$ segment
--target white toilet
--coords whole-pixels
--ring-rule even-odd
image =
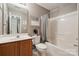
[[[40,52],[41,56],[45,56],[46,54],[47,47],[44,43],[40,43],[40,36],[39,36],[35,39],[31,41],[33,41],[33,45],[34,43],[36,47],[39,52]]]
[[[46,54],[47,47],[44,43],[40,43],[36,45],[37,50],[38,50],[41,55],[41,56],[45,56]]]

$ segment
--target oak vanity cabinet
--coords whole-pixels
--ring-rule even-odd
[[[13,56],[18,55],[17,51],[18,53],[17,42],[13,42],[11,43],[0,44],[0,56]]]
[[[25,41],[20,41],[20,55],[23,56],[28,55],[26,56],[31,56],[32,54],[32,40],[27,40]]]
[[[7,43],[1,44],[0,45],[0,56],[31,56],[32,54],[32,40],[30,39],[26,40],[24,40],[20,41]]]

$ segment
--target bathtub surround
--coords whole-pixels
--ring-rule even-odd
[[[57,25],[57,29],[54,31],[54,33],[52,32],[55,36],[52,37],[54,41],[53,41],[55,43],[55,45],[60,47],[72,53],[72,54],[77,55],[78,54],[78,40],[77,39],[78,38],[78,19],[77,19],[77,12],[73,12],[68,14],[70,14],[63,15],[56,18],[52,18],[52,20],[51,20],[52,22],[56,22],[56,23],[52,23],[54,25],[56,24]],[[64,19],[64,21],[61,20],[61,19]],[[55,29],[55,28],[52,28],[52,29]],[[75,46],[75,45],[77,45]],[[72,29],[71,28],[72,28]],[[54,34],[55,33],[55,34]]]
[[[78,16],[77,11],[77,4],[71,4],[73,3],[69,4],[63,5],[59,7],[57,7],[54,9],[50,10],[50,19],[48,21],[48,41],[57,46],[58,46],[63,49],[69,52],[70,53],[75,54],[73,55],[78,55],[78,46],[77,42],[78,44],[78,40],[76,40],[78,37],[78,21],[77,17],[78,19],[77,14]],[[73,46],[76,44],[77,46]]]
[[[63,5],[62,6],[54,8],[55,9],[50,10],[50,18],[51,18],[63,15],[74,11],[77,10],[77,4],[71,4],[73,3],[69,4]],[[49,41],[53,43],[57,41],[54,40],[55,36],[55,32],[57,28],[57,21],[53,21],[53,23],[49,18],[48,23],[48,28],[49,26],[48,31],[48,37]],[[65,8],[64,9],[64,7],[65,7]],[[53,28],[53,29],[52,30],[52,28]],[[53,36],[52,37],[52,35],[53,35]]]
[[[49,38],[48,38],[50,41],[51,42],[51,39],[54,39],[55,36],[52,33],[56,34],[54,32],[56,31],[57,28],[57,25],[56,24],[57,24],[57,21],[53,21],[53,24],[51,20],[51,18],[57,17],[57,16],[60,16],[64,14],[66,14],[74,11],[77,10],[77,4],[66,4],[66,5],[62,5],[63,6],[57,7],[51,10],[50,10],[50,19],[48,21],[49,22],[49,26],[48,27],[49,27],[48,29],[50,29],[48,30],[49,33],[48,33],[48,36]],[[52,29],[52,28],[55,28],[55,29]],[[50,31],[53,31],[53,32]],[[64,7],[66,7],[64,8]],[[50,33],[50,34],[49,34]],[[53,36],[52,35],[53,35]],[[53,37],[54,36],[54,37]],[[53,42],[52,43],[53,43]]]

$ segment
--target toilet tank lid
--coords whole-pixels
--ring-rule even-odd
[[[45,44],[41,43],[36,45],[37,47],[42,49],[46,49],[47,47]]]

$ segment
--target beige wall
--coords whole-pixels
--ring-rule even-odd
[[[49,11],[46,9],[34,3],[30,3],[26,5],[28,6],[28,9],[30,14],[36,17],[39,17],[43,15],[48,13]]]

